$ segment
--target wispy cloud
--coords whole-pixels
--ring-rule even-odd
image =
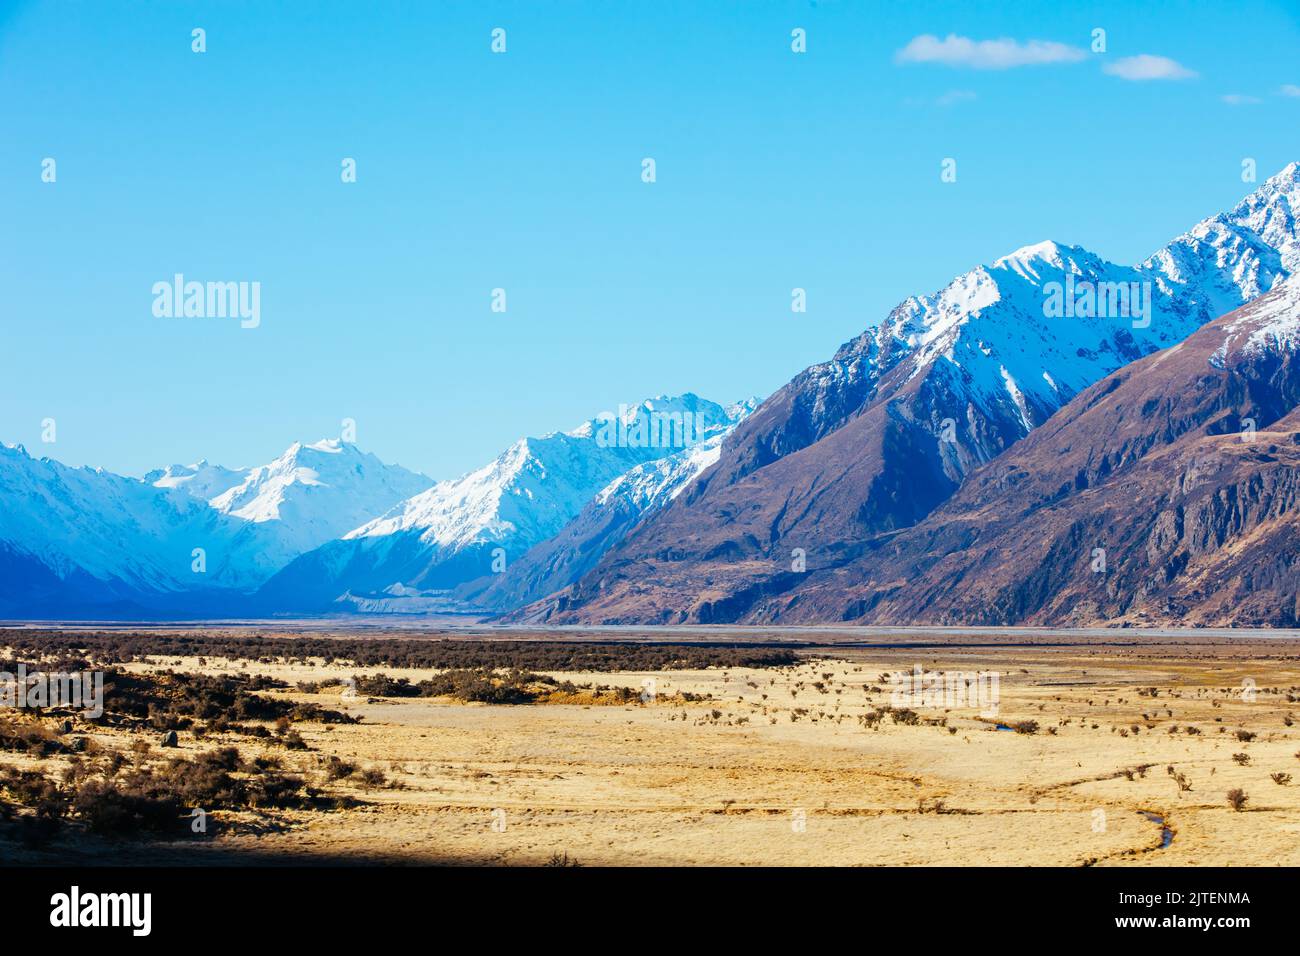
[[[977,99],[977,94],[969,90],[951,90],[938,97],[935,101],[936,105],[945,107],[956,105],[960,103],[972,101]]]
[[[898,63],[936,63],[952,67],[962,67],[985,70],[998,70],[1028,66],[1082,61],[1087,55],[1083,50],[1054,41],[1030,40],[1023,42],[1008,38],[978,41],[967,37],[950,34],[944,39],[928,34],[915,37],[894,56]]]
[[[1220,101],[1233,106],[1257,104],[1262,101],[1258,97],[1240,94],[1227,94],[1220,97]]]
[[[1279,91],[1282,95],[1289,97],[1300,97],[1300,86],[1292,84],[1284,84]]]
[[[1149,54],[1139,55],[1118,59],[1103,66],[1103,72],[1129,81],[1174,80],[1195,78],[1198,74],[1170,58]]]
[[[960,89],[948,90],[937,97],[925,96],[908,96],[901,101],[906,106],[916,108],[930,108],[935,107],[948,108],[979,99],[974,91]]]

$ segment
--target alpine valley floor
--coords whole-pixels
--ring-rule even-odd
[[[410,697],[348,691],[353,675],[428,680],[433,669],[369,666],[266,654],[260,659],[155,655],[120,666],[136,676],[171,671],[268,676],[287,683],[260,692],[264,697],[347,712],[360,723],[293,722],[304,748],[284,746],[284,725],[263,735],[223,730],[220,720],[178,734],[178,747],[163,749],[149,727],[76,724],[95,760],[120,753],[125,771],[154,768],[222,747],[236,747],[247,765],[263,757],[339,800],[333,807],[213,810],[211,834],[195,837],[187,820],[151,839],[106,839],[68,826],[39,841],[5,838],[0,851],[16,863],[434,863],[508,865],[832,865],[1263,866],[1300,864],[1300,777],[1300,640],[1219,637],[1151,639],[1119,631],[1112,636],[1003,647],[947,635],[923,647],[802,646],[791,665],[589,672],[531,670],[554,677],[561,687],[521,704],[467,703],[450,696]],[[997,717],[973,707],[895,707],[885,673],[927,671],[1000,673]],[[0,764],[67,781],[72,756],[7,749]],[[10,818],[26,813],[12,788],[0,788]],[[53,716],[22,713],[5,720],[53,725]],[[1230,805],[1230,791],[1241,791],[1239,810]]]

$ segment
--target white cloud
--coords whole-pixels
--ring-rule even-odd
[[[1227,104],[1236,106],[1239,105],[1247,105],[1260,103],[1260,99],[1254,96],[1238,94],[1228,94],[1220,97],[1221,101]]]
[[[1288,97],[1300,97],[1300,86],[1292,84],[1285,84],[1280,89],[1281,94]]]
[[[1170,58],[1149,54],[1139,55],[1118,59],[1103,66],[1103,72],[1131,81],[1190,79],[1199,75]]]
[[[936,36],[927,34],[915,37],[894,56],[897,63],[937,63],[949,66],[989,70],[998,70],[1024,66],[1076,62],[1085,58],[1086,54],[1083,50],[1052,41],[1030,40],[1022,43],[1010,38],[978,41],[952,34],[941,40]]]

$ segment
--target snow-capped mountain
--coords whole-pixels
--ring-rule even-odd
[[[244,482],[250,469],[231,469],[218,465],[213,465],[204,459],[192,465],[175,464],[149,472],[143,477],[145,482],[159,488],[177,488],[201,500],[209,501],[226,491]]]
[[[349,532],[431,486],[433,480],[396,465],[390,465],[350,443],[329,439],[310,444],[296,443],[272,463],[246,471],[242,481],[211,497],[210,504],[218,511],[263,527],[264,536],[273,540],[262,553],[270,570],[277,570],[297,556]]]
[[[1041,624],[1087,626],[1102,624],[1296,627],[1300,618],[1300,285],[1300,275],[1197,331],[1176,346],[1128,365],[1090,388],[993,463],[976,471],[956,494],[924,520],[842,566],[812,570],[788,592],[757,601],[745,614],[748,622],[846,620],[877,624]]]
[[[704,440],[712,429],[732,422],[736,412],[688,393],[680,397],[658,397],[584,423],[571,431],[521,439],[485,467],[455,480],[443,482],[403,503],[388,514],[352,531],[347,538],[373,538],[415,530],[424,542],[449,550],[490,540],[508,544],[541,540],[559,530],[602,486],[641,462],[654,460]],[[652,433],[651,423],[657,420],[664,426]],[[634,434],[638,426],[644,426],[644,436]]]
[[[1212,317],[1224,314],[1277,286],[1280,281],[1300,269],[1300,163],[1293,162],[1226,213],[1209,217],[1143,262],[1141,268],[1164,284],[1165,293],[1177,299],[1179,289],[1194,290]]]
[[[396,465],[390,465],[350,444],[333,438],[309,444],[295,443],[273,462],[256,468],[230,469],[203,460],[191,466],[174,465],[148,473],[143,480],[157,487],[178,489],[206,502],[217,511],[258,527],[229,542],[229,560],[243,567],[253,583],[259,584],[298,556],[340,536],[385,513],[405,499],[433,485],[433,480]]]
[[[381,594],[396,584],[425,591],[448,589],[492,571],[493,561],[508,563],[557,533],[604,487],[637,465],[669,456],[707,440],[719,427],[733,424],[743,413],[743,405],[726,408],[688,393],[679,397],[662,396],[598,416],[569,431],[521,439],[484,467],[454,480],[443,481],[331,543],[298,558],[266,584],[259,596],[274,607],[330,607],[344,595],[359,596]]]
[[[222,514],[201,501],[173,488],[161,488],[99,469],[69,467],[47,458],[35,459],[20,445],[0,445],[0,547],[6,552],[7,573],[0,577],[0,606],[16,610],[49,604],[50,610],[75,606],[83,609],[134,601],[142,595],[252,587],[260,578],[239,562],[230,560],[230,543],[244,535],[255,548],[257,534],[249,535],[244,522]],[[195,570],[195,548],[203,552],[202,570]]]
[[[667,457],[638,465],[614,480],[597,494],[591,503],[597,507],[608,507],[614,502],[621,502],[643,513],[653,510],[674,498],[700,474],[719,459],[723,440],[757,403],[745,402],[730,407],[738,412],[737,418],[721,426],[698,445]]]
[[[640,525],[562,598],[527,614],[559,621],[668,621],[733,619],[782,588],[790,587],[791,551],[803,548],[809,562],[845,562],[879,536],[916,523],[952,494],[972,469],[1002,453],[1090,385],[1136,359],[1181,341],[1208,321],[1279,285],[1299,265],[1300,165],[1292,163],[1226,214],[1210,217],[1136,266],[1116,265],[1080,248],[1049,242],[1028,246],[964,274],[933,294],[906,299],[878,325],[841,347],[832,360],[807,369],[763,404],[728,440],[718,463],[679,498]]]
[[[20,446],[0,446],[0,543],[7,574],[0,588],[0,608],[69,615],[73,606],[90,616],[113,616],[115,607],[136,615],[164,609],[185,614],[209,607],[205,598],[188,601],[185,596],[221,592],[225,613],[238,613],[238,593],[251,591],[298,555],[340,535],[432,484],[430,479],[384,463],[346,443],[330,440],[310,445],[296,444],[273,463],[256,469],[229,469],[203,461],[191,466],[174,465],[148,473],[143,480],[117,475],[102,469],[71,468],[51,459],[34,459]]]
[[[1300,271],[1278,285],[1269,296],[1252,303],[1250,308],[1240,310],[1222,325],[1222,343],[1211,356],[1208,363],[1217,368],[1225,367],[1231,357],[1273,353],[1278,354],[1300,351]]]
[[[1209,217],[1134,267],[1109,262],[1082,248],[1048,241],[1026,246],[957,278],[935,294],[906,299],[879,325],[842,349],[864,355],[877,378],[900,365],[911,378],[941,361],[971,399],[982,405],[1011,405],[1028,431],[1079,391],[1129,361],[1184,339],[1195,329],[1273,288],[1300,267],[1300,163],[1292,163],[1227,213]],[[1129,301],[1123,315],[1102,313],[1103,292],[1125,296]],[[832,376],[842,368],[813,367]],[[1072,289],[1074,309],[1064,301]]]
[[[602,488],[570,522],[556,534],[531,548],[519,559],[510,563],[503,573],[487,575],[458,588],[455,595],[462,603],[505,611],[547,595],[576,581],[637,523],[681,494],[696,478],[719,459],[723,441],[759,403],[755,398],[727,407],[727,419],[708,429],[698,444],[662,458],[637,465]]]
[[[160,469],[139,480],[32,458],[15,445],[0,448],[0,614],[42,608],[179,609],[195,613],[227,595],[255,593],[239,612],[443,610],[475,601],[501,610],[531,600],[519,620],[664,622],[754,619],[805,600],[792,555],[814,573],[853,568],[952,498],[971,472],[1004,454],[1089,389],[1130,364],[1185,341],[1217,317],[1265,295],[1265,306],[1225,325],[1224,364],[1250,349],[1289,358],[1296,333],[1291,284],[1300,272],[1300,164],[1293,163],[1227,212],[1210,217],[1136,265],[1115,264],[1081,248],[1048,241],[1031,245],[972,269],[931,294],[910,297],[823,363],[811,366],[759,406],[720,406],[691,395],[656,398],[591,419],[570,431],[519,440],[482,469],[437,483],[335,440],[295,446],[259,469],[230,469],[204,462]],[[817,608],[835,608],[838,597],[822,593]],[[204,571],[192,570],[195,548],[204,554]]]

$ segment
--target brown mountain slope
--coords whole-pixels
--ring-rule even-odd
[[[1176,344],[1210,321],[1267,291],[1299,268],[1294,210],[1300,207],[1300,166],[1293,163],[1231,211],[1205,220],[1138,266],[1116,266],[1083,249],[1050,242],[1034,244],[970,271],[931,295],[905,299],[881,324],[843,346],[831,361],[811,367],[770,398],[725,442],[719,462],[668,507],[638,525],[569,588],[506,616],[506,620],[563,623],[661,623],[738,621],[784,613],[787,593],[809,582],[797,569],[800,554],[819,573],[854,563],[881,538],[920,522],[959,488],[971,471],[1001,454],[1087,389],[1126,364]],[[1067,316],[1051,306],[1066,289],[1146,289],[1145,320],[1129,322],[1127,311],[1079,306]],[[837,619],[845,612],[831,603],[814,609]]]
[[[520,616],[557,622],[646,620],[679,621],[922,623],[1297,623],[1295,557],[1300,536],[1300,366],[1295,343],[1300,320],[1300,284],[1294,281],[1203,328],[1176,346],[1129,364],[1084,391],[1007,452],[972,472],[958,492],[912,528],[858,508],[856,530],[841,518],[859,470],[871,479],[873,492],[858,500],[923,501],[946,476],[933,439],[909,440],[929,430],[916,420],[930,379],[914,378],[888,389],[889,399],[868,404],[816,444],[814,456],[795,450],[760,470],[768,485],[784,489],[775,499],[745,475],[709,496],[745,535],[692,527],[689,510],[641,528],[635,558],[604,562],[575,587],[526,609]],[[788,547],[806,550],[807,571],[794,571]],[[703,476],[694,497],[706,495],[717,468]]]
[[[547,620],[553,623],[721,621],[743,615],[755,597],[786,587],[785,573],[798,549],[821,563],[846,560],[863,538],[913,525],[951,495],[971,469],[1001,453],[1101,374],[1179,339],[1209,315],[1181,299],[1182,318],[1168,318],[1136,339],[1127,322],[1101,320],[1073,323],[1070,335],[1055,343],[1043,323],[1040,275],[1028,280],[1018,259],[961,277],[923,306],[931,324],[922,335],[913,299],[896,309],[886,324],[844,345],[831,361],[807,369],[764,403],[725,441],[720,462],[670,505],[604,556],[592,571],[556,597],[506,617],[515,620]],[[1020,390],[997,372],[1002,353],[1043,355],[1060,347],[1081,357],[1081,381],[1053,384],[1050,394]],[[1089,258],[1078,264],[1052,245],[1053,262],[1035,262],[1044,277],[1078,269],[1104,276],[1106,265]]]
[[[1295,281],[1196,332],[1186,342],[1123,368],[1088,390],[1014,448],[974,474],[954,497],[915,528],[875,542],[875,547],[842,567],[811,574],[788,593],[755,604],[748,620],[855,620],[876,623],[1056,624],[1183,623],[1296,626],[1300,540],[1300,362],[1295,335],[1300,326],[1300,288]]]
[[[603,501],[598,497],[556,535],[530,549],[519,559],[510,564],[506,573],[483,576],[465,583],[454,590],[454,597],[472,607],[492,609],[509,609],[537,600],[565,587],[586,572],[643,517],[643,511],[632,503],[618,498]]]
[[[966,405],[962,444],[937,442],[935,433],[944,417],[962,412],[941,366],[925,377],[908,378],[900,365],[865,396],[835,392],[833,401],[861,402],[838,428],[827,425],[841,416],[829,408],[822,388],[797,379],[737,430],[718,465],[628,541],[611,551],[596,569],[554,601],[543,602],[543,618],[566,623],[570,602],[586,603],[581,620],[715,621],[734,618],[755,594],[783,587],[797,548],[816,561],[842,560],[859,538],[912,525],[949,496],[969,469],[999,453],[1022,436],[1018,410],[1008,402],[988,409]],[[819,408],[815,418],[803,414],[808,404]],[[537,609],[526,609],[519,619],[528,619]],[[862,382],[855,372],[844,378]]]

